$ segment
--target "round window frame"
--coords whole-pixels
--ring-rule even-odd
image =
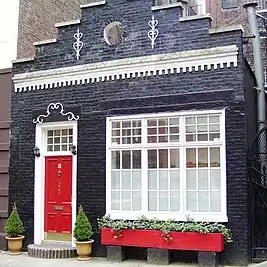
[[[119,45],[123,42],[124,36],[124,30],[125,32],[124,28],[123,23],[119,22],[121,21],[115,20],[117,21],[113,21],[108,24],[104,27],[103,33],[104,41],[110,46],[115,46]],[[114,27],[117,26],[118,24],[121,28],[121,32],[120,33],[121,35],[119,41],[112,43],[111,43],[108,38],[110,36],[108,35],[110,30]]]

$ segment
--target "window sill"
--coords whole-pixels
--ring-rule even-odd
[[[228,217],[221,213],[219,214],[190,214],[190,218],[194,220],[195,221],[216,222],[228,222]],[[173,214],[173,215],[170,212],[166,213],[152,213],[144,214],[145,218],[152,219],[156,218],[163,221],[166,221],[170,219],[177,221],[184,222],[188,221],[185,215],[183,214]],[[107,215],[110,215],[112,219],[134,220],[135,220],[143,215],[137,212],[124,212],[119,211],[117,212],[107,212]]]
[[[152,6],[151,9],[152,10],[154,11],[159,10],[173,8],[179,7],[183,7],[183,4],[181,2],[184,2],[187,3],[187,1],[182,1],[178,3],[177,3],[165,5],[156,6]]]
[[[208,18],[208,19],[212,20],[212,18],[210,14],[208,13],[206,14],[197,15],[191,16],[182,17],[178,20],[181,22],[195,20],[204,19]]]

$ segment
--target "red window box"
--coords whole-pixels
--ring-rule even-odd
[[[170,232],[170,236],[164,236],[163,232],[156,230],[133,230],[129,229],[118,232],[114,232],[109,228],[101,228],[101,244],[106,245],[128,246],[139,247],[153,248],[175,250],[183,250],[202,251],[219,252],[223,251],[224,247],[224,236],[220,233],[210,233],[204,234],[193,232]]]

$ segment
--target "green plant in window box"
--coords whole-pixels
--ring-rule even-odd
[[[103,228],[110,228],[114,234],[114,238],[119,238],[123,234],[123,230],[128,229],[158,230],[162,232],[162,238],[170,243],[171,237],[170,232],[193,232],[205,234],[210,233],[221,233],[224,237],[225,243],[231,243],[232,241],[231,230],[223,224],[219,223],[189,221],[187,222],[178,222],[173,220],[161,221],[157,219],[148,219],[143,216],[134,220],[119,220],[113,219],[108,215],[98,218],[98,226],[100,230]]]

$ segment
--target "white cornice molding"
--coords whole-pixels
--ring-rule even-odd
[[[211,14],[207,13],[205,14],[196,15],[192,16],[180,17],[179,20],[181,22],[192,21],[192,20],[207,19],[207,18],[210,19],[212,22],[212,19]]]
[[[101,0],[99,1],[86,4],[81,4],[80,7],[81,9],[84,8],[92,7],[101,5],[105,5],[106,4],[106,0]]]
[[[12,61],[13,64],[20,63],[29,62],[30,61],[34,61],[34,57],[29,57],[27,58],[20,58]]]
[[[161,75],[165,75],[184,72],[204,71],[206,67],[209,71],[212,68],[216,69],[219,68],[230,67],[232,63],[235,68],[237,64],[238,47],[234,45],[204,49],[184,51],[174,53],[162,54],[116,60],[61,68],[33,72],[14,75],[13,80],[15,88],[15,92],[30,91],[39,89],[58,88],[56,87],[68,86],[77,84],[94,83],[103,81],[125,79],[133,77],[137,77]]]
[[[80,24],[81,20],[80,22],[80,19],[76,19],[78,20],[74,20],[62,22],[56,23],[55,26],[57,28],[67,26],[73,25]]]
[[[227,26],[218,28],[213,28],[209,30],[209,34],[214,34],[228,32],[232,31],[236,31],[240,30],[240,31],[244,32],[244,27],[243,29],[242,25],[229,25],[231,26]]]
[[[57,39],[53,38],[55,39],[51,39],[39,41],[33,43],[34,46],[44,45],[54,43],[58,42],[57,41]]]

